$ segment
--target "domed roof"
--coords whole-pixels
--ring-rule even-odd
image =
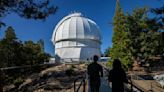
[[[52,41],[55,45],[56,42],[67,40],[78,39],[87,39],[94,40],[100,42],[101,42],[101,39],[99,27],[97,26],[95,22],[87,18],[83,17],[81,13],[75,13],[71,14],[63,18],[57,25],[54,30],[52,37]]]

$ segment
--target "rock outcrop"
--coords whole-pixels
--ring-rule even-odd
[[[22,83],[18,88],[14,89],[11,89],[13,90],[8,92],[73,92],[73,86],[74,80],[80,77],[85,75],[86,69],[86,65],[82,64],[83,65],[67,65],[61,64],[63,65],[60,65],[48,68],[44,70],[39,73],[36,73],[29,76],[24,80],[26,81]],[[74,71],[73,74],[68,76],[66,73],[67,69],[68,70]]]

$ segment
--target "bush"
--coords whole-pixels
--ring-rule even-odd
[[[71,76],[75,75],[75,71],[74,70],[75,66],[73,65],[71,65],[71,67],[65,71],[65,72],[67,76]]]
[[[16,79],[13,81],[13,82],[16,87],[17,87],[25,81],[20,77]]]
[[[73,69],[76,68],[75,65],[71,65],[72,70]]]
[[[107,67],[112,68],[113,62],[113,60],[109,60],[107,63]]]

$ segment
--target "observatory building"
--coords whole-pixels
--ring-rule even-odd
[[[97,26],[95,22],[81,15],[83,14],[79,13],[73,13],[63,18],[57,25],[54,30],[52,37],[52,41],[55,47],[55,61],[58,62],[79,62],[90,61],[94,55],[96,55],[100,56],[100,52],[101,38],[99,27]]]

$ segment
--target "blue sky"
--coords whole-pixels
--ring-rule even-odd
[[[115,10],[115,6],[116,0],[50,0],[52,1],[51,4],[54,5],[58,6],[59,8],[55,15],[52,15],[49,17],[44,21],[40,20],[38,21],[30,19],[30,20],[25,19],[20,17],[13,13],[10,14],[5,17],[1,18],[0,19],[1,20],[7,24],[7,26],[12,26],[15,30],[17,36],[20,40],[25,41],[29,40],[38,41],[39,39],[43,39],[45,43],[45,51],[53,55],[54,55],[54,46],[52,45],[51,38],[54,28],[59,21],[65,16],[75,11],[77,12],[81,12],[84,16],[89,18],[96,22],[97,24],[100,28],[103,39],[102,40],[101,50],[103,53],[105,49],[110,46],[111,47],[112,46],[112,42],[113,26],[108,23],[111,23],[113,20],[113,18]],[[134,8],[146,6],[152,8],[160,7],[164,4],[164,0],[120,0],[120,3],[122,8],[125,13],[128,12],[132,12],[132,11]],[[4,30],[7,28],[5,27],[4,27],[0,29],[0,38],[4,37]]]

